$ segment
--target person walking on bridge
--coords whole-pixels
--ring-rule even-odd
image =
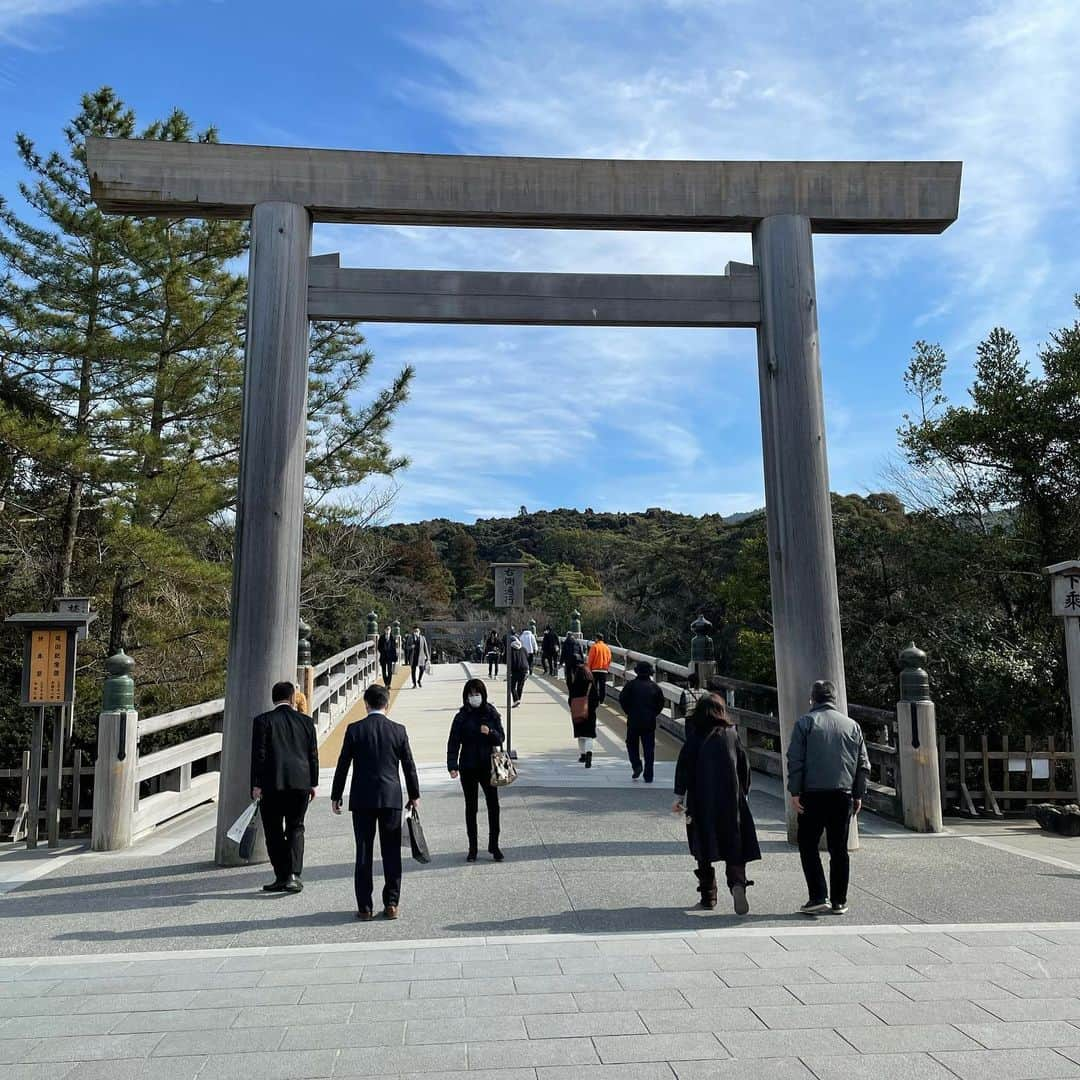
[[[396,664],[399,658],[396,641],[389,626],[383,628],[383,630],[378,640],[378,658],[380,663],[384,685],[390,687]]]
[[[447,744],[447,767],[451,778],[460,780],[465,802],[465,816],[468,845],[467,862],[476,862],[478,847],[477,815],[479,790],[483,789],[488,817],[488,851],[496,862],[502,862],[504,857],[499,847],[500,827],[500,811],[498,789],[490,784],[492,751],[504,742],[504,733],[500,715],[496,708],[488,702],[486,686],[482,679],[472,678],[465,683],[462,696],[463,704],[453,719]]]
[[[804,914],[815,915],[830,911],[836,915],[846,914],[850,868],[848,836],[851,817],[860,811],[870,767],[864,736],[859,725],[837,709],[835,684],[828,680],[814,682],[811,693],[811,710],[796,722],[787,751],[788,790],[798,815],[797,841],[810,899],[800,908]],[[818,847],[824,831],[830,859],[828,888]]]
[[[611,651],[605,642],[603,635],[598,633],[588,652],[586,663],[592,673],[597,689],[599,703],[603,704],[606,698],[606,689],[612,657]]]
[[[378,832],[384,874],[383,905],[385,918],[393,920],[398,917],[402,872],[402,797],[400,774],[404,774],[409,810],[418,805],[420,798],[418,777],[406,729],[385,715],[390,695],[386,687],[372,682],[362,695],[368,711],[366,716],[348,726],[334,774],[331,796],[333,814],[341,814],[344,791],[350,768],[352,773],[349,800],[356,846],[354,882],[357,905],[357,918],[366,921],[373,918],[373,865],[375,836]]]
[[[525,652],[528,664],[528,674],[531,675],[533,671],[535,657],[538,650],[538,644],[536,636],[531,627],[527,627],[520,635],[521,644]]]
[[[509,642],[509,667],[507,675],[511,683],[511,692],[512,706],[520,706],[525,683],[529,673],[529,662],[522,642],[517,634],[511,631]]]
[[[274,881],[262,887],[265,892],[299,893],[302,889],[305,819],[308,805],[315,796],[319,780],[319,765],[317,739],[313,720],[294,708],[295,684],[289,680],[274,684],[271,695],[275,708],[254,718],[252,731],[251,778],[252,798],[260,800],[259,807],[264,826],[267,851],[275,873]]]
[[[502,644],[496,630],[492,629],[487,636],[484,647],[484,651],[488,666],[488,677],[497,679],[499,666],[502,650]]]
[[[594,742],[597,736],[597,708],[598,702],[596,685],[588,668],[582,663],[572,669],[569,691],[569,703],[573,732],[577,740],[579,752],[579,761],[589,770],[592,766],[593,750]]]
[[[405,655],[410,668],[413,688],[422,687],[422,681],[430,662],[431,656],[427,640],[420,627],[416,625],[405,643]]]
[[[714,863],[725,862],[726,882],[731,893],[736,914],[745,915],[750,911],[745,889],[754,883],[746,878],[746,864],[762,858],[749,803],[750,775],[748,759],[729,717],[722,695],[708,693],[697,702],[676,767],[674,813],[685,813],[689,848],[696,861],[702,908],[716,908],[718,888]]]
[[[632,769],[632,780],[636,781],[643,774],[642,751],[644,752],[644,782],[650,784],[654,781],[655,742],[657,721],[666,704],[663,693],[658,685],[652,680],[653,668],[647,661],[640,661],[635,666],[636,678],[626,683],[619,696],[619,703],[627,719],[627,732],[626,741],[628,756]]]
[[[541,642],[541,650],[544,673],[553,676],[557,675],[557,668],[559,653],[559,642],[558,635],[549,624],[545,629]]]
[[[561,654],[561,661],[564,667],[565,679],[569,690],[572,685],[575,672],[577,668],[585,664],[585,653],[580,639],[572,633],[568,633],[563,642]]]

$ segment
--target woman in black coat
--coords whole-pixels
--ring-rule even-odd
[[[709,694],[699,700],[687,728],[687,737],[676,764],[674,812],[685,812],[689,847],[696,860],[702,908],[715,908],[717,901],[717,883],[714,862],[725,862],[727,884],[732,894],[735,912],[744,916],[749,910],[745,889],[754,883],[746,879],[746,864],[762,858],[747,797],[750,789],[749,763],[736,731],[729,720],[723,697],[717,694]]]
[[[500,817],[498,790],[490,784],[492,751],[505,741],[500,714],[488,701],[486,687],[482,679],[467,680],[463,689],[463,706],[452,720],[447,749],[447,766],[452,778],[459,778],[465,799],[465,815],[468,843],[467,861],[474,862],[477,857],[477,818],[479,788],[483,790],[487,809],[489,840],[488,850],[496,862],[502,862],[504,857],[499,847]]]
[[[587,667],[581,665],[574,668],[570,678],[569,695],[573,733],[577,739],[579,751],[579,763],[590,769],[592,765],[593,745],[597,735],[598,688],[591,672]],[[574,713],[575,709],[580,710],[582,698],[585,703],[584,713],[575,720]]]

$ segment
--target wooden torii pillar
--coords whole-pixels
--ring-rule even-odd
[[[93,197],[105,213],[251,219],[252,233],[240,480],[216,855],[219,864],[237,860],[223,834],[248,800],[251,717],[269,706],[270,687],[295,669],[302,527],[308,319],[545,325],[728,326],[757,327],[769,547],[782,750],[817,678],[832,678],[846,702],[830,503],[811,233],[940,233],[958,216],[960,162],[802,162],[628,161],[450,156],[88,138],[87,161]],[[724,276],[520,274],[341,269],[333,257],[309,260],[311,223],[317,221],[529,228],[751,232],[755,266],[731,266]]]

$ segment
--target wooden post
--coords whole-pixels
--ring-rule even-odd
[[[49,750],[46,792],[46,808],[47,840],[48,847],[55,848],[59,846],[61,789],[62,785],[64,736],[66,724],[64,707],[54,708],[52,732]]]
[[[759,381],[770,570],[783,775],[786,784],[786,752],[795,720],[808,709],[812,682],[829,678],[837,687],[837,708],[846,712],[846,692],[833,539],[810,220],[791,214],[763,218],[753,230],[754,258],[761,280],[762,321],[758,328]],[[787,801],[788,840],[795,841],[797,817]]]
[[[275,681],[291,679],[296,666],[306,433],[308,324],[307,291],[311,222],[306,208],[292,203],[268,202],[255,205],[252,215],[246,346],[232,598],[215,857],[218,865],[240,865],[238,846],[224,834],[250,800],[250,745],[253,716],[271,707],[270,692]],[[261,832],[250,863],[266,859]]]
[[[28,849],[35,849],[39,841],[41,782],[45,717],[45,707],[38,707],[33,714],[27,803],[28,809],[26,843]]]
[[[82,795],[81,788],[82,778],[83,754],[80,749],[76,749],[73,754],[72,774],[71,833],[77,833],[81,828],[81,807]]]
[[[94,777],[94,801],[90,847],[95,851],[123,850],[131,845],[136,798],[138,753],[138,713],[132,709],[110,709],[99,713],[97,755]]]
[[[20,773],[20,792],[19,805],[10,835],[11,842],[17,842],[25,837],[27,833],[27,823],[29,812],[28,802],[30,761],[30,751],[24,751],[21,756]]]

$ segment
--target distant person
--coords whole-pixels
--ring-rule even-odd
[[[572,633],[568,633],[564,639],[560,658],[563,665],[568,690],[573,682],[573,677],[577,667],[585,665],[585,655],[581,640]]]
[[[390,627],[384,627],[377,644],[378,654],[384,685],[389,688],[399,657],[397,644]]]
[[[511,698],[513,706],[520,706],[525,683],[529,674],[529,662],[522,642],[516,634],[510,637],[508,678],[511,684]]]
[[[696,861],[701,907],[708,909],[716,908],[718,891],[714,863],[724,861],[727,885],[732,895],[735,914],[745,915],[750,911],[745,889],[754,883],[746,879],[746,864],[762,858],[747,797],[750,789],[749,764],[736,730],[729,719],[723,697],[709,692],[695,704],[692,724],[687,724],[687,736],[676,765],[674,812],[686,814],[688,845]]]
[[[430,662],[431,655],[426,637],[419,626],[415,626],[405,641],[405,656],[410,668],[413,688],[422,687],[422,680]]]
[[[531,675],[533,671],[535,657],[538,651],[538,644],[536,636],[531,628],[527,628],[519,635],[528,663],[528,674]]]
[[[666,703],[662,690],[652,679],[653,669],[649,662],[641,661],[635,665],[636,678],[625,684],[619,696],[619,703],[627,719],[627,730],[626,741],[628,756],[632,769],[632,780],[637,780],[644,773],[644,783],[652,783],[654,777],[655,739],[658,716],[663,712]],[[642,750],[644,754],[644,767],[642,761]]]
[[[488,665],[488,677],[497,679],[500,660],[503,646],[498,634],[495,629],[491,629],[486,639],[484,649],[485,655]]]
[[[263,891],[297,893],[302,892],[305,820],[308,805],[315,796],[319,780],[319,764],[316,731],[311,719],[294,708],[295,686],[290,680],[273,685],[271,696],[274,710],[255,716],[252,729],[251,774],[252,799],[259,799],[268,855],[275,873],[274,881],[264,886]]]
[[[465,803],[465,816],[468,845],[467,862],[476,862],[478,848],[477,814],[479,790],[483,790],[487,809],[488,829],[488,850],[496,862],[502,862],[504,857],[499,845],[500,833],[500,811],[498,789],[490,785],[492,751],[503,743],[504,735],[500,714],[488,701],[486,687],[482,679],[467,680],[463,689],[463,706],[453,718],[447,744],[447,765],[451,778],[460,779]]]
[[[604,703],[606,696],[606,689],[612,657],[611,651],[605,642],[603,635],[598,633],[588,652],[586,663],[592,673],[597,686],[598,700],[600,704]]]
[[[541,642],[541,650],[544,673],[553,676],[557,675],[557,669],[560,647],[558,635],[549,624],[545,629]]]
[[[582,663],[573,668],[570,681],[569,696],[573,733],[577,741],[579,752],[579,761],[588,769],[592,768],[593,749],[596,736],[597,700],[597,690],[591,671]]]
[[[402,796],[400,776],[403,772],[408,796],[407,808],[414,808],[420,801],[418,777],[406,730],[386,715],[389,693],[385,686],[373,683],[363,692],[368,714],[347,727],[334,775],[331,794],[333,812],[340,815],[347,776],[352,769],[349,800],[356,846],[354,882],[358,918],[364,921],[373,919],[373,864],[375,836],[378,832],[384,876],[383,902],[385,918],[398,919],[402,871]]]
[[[301,714],[310,717],[310,713],[307,698],[303,691],[296,687],[294,693],[293,708]]]
[[[828,679],[814,682],[811,692],[811,710],[796,722],[787,752],[788,790],[798,815],[797,841],[810,899],[800,909],[811,916],[830,911],[836,915],[846,914],[850,868],[848,834],[851,817],[860,811],[870,768],[864,736],[859,725],[836,708],[836,685]],[[831,862],[828,888],[818,847],[824,831]]]

